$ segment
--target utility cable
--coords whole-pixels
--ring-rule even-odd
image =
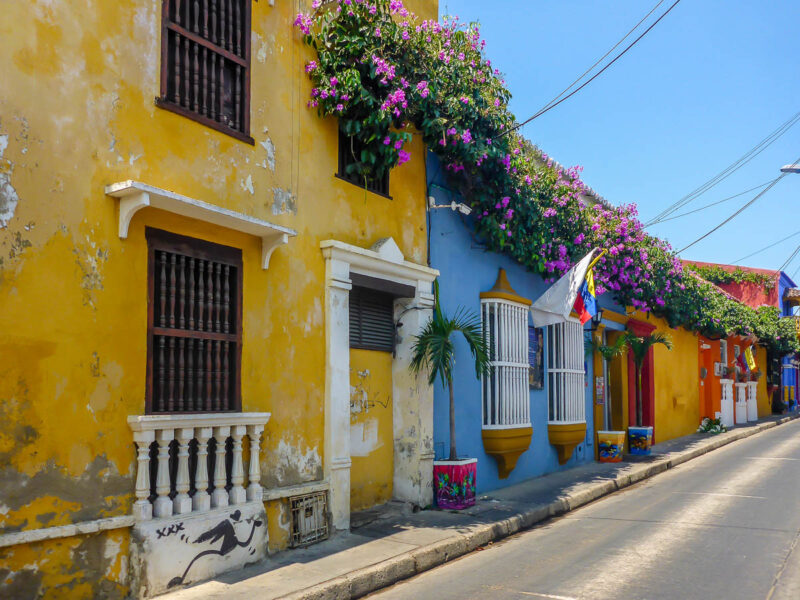
[[[786,121],[738,159],[713,177],[671,205],[645,224],[646,228],[663,220],[668,216],[706,192],[718,184],[754,158],[778,139],[800,120],[800,112],[797,112]]]
[[[590,83],[611,66],[646,35],[650,31],[681,1],[676,0],[667,10],[630,44],[594,75],[577,88],[557,101],[546,105],[531,117],[520,123],[508,128],[491,139],[496,139],[504,136],[520,128],[554,108],[574,95]]]
[[[763,187],[770,183],[770,180],[761,184],[739,193],[714,202],[693,210],[663,219],[658,223],[662,223],[693,214],[736,198],[748,193],[754,191]]]
[[[747,259],[775,246],[796,236],[800,234],[800,230],[782,239],[772,243],[756,251],[733,262],[734,266],[735,265]]]
[[[778,271],[783,271],[792,261],[797,255],[800,251],[800,245],[798,245],[792,253],[781,266],[782,267],[779,267]]]
[[[632,34],[637,29],[648,19],[665,0],[659,0],[655,6],[609,50],[600,58],[571,83],[558,95],[540,109],[540,111],[546,109],[552,104],[557,101],[588,74],[598,65],[604,60]]]
[[[787,173],[783,173],[775,178],[769,185],[731,215],[713,228],[677,252],[679,254],[693,246],[713,233],[729,222],[750,206],[761,197],[782,179]]]

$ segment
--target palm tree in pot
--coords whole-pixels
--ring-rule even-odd
[[[434,282],[434,302],[433,315],[421,332],[415,339],[412,349],[411,371],[416,374],[428,370],[428,384],[433,385],[438,378],[449,391],[449,424],[450,440],[449,461],[459,462],[456,443],[454,385],[453,376],[455,361],[455,334],[460,333],[465,340],[474,360],[475,373],[478,378],[489,372],[489,360],[487,348],[487,341],[484,337],[480,317],[460,307],[451,317],[444,313],[439,302],[438,282]],[[447,475],[446,490],[441,490],[453,498],[449,504],[440,494],[439,482],[435,482],[438,505],[453,508],[460,508],[474,504],[475,480],[475,460],[471,464],[470,473],[461,473],[455,478],[452,473]]]
[[[650,349],[654,346],[660,344],[671,350],[673,342],[669,336],[660,332],[655,332],[649,335],[640,337],[629,331],[625,331],[624,338],[634,364],[635,370],[636,414],[636,427],[643,427],[643,404],[642,373],[644,362]],[[631,435],[629,447],[632,452],[636,453],[637,447],[645,453],[649,453],[649,440],[645,440],[643,448],[639,437]]]

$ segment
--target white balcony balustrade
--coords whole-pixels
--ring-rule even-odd
[[[270,417],[270,413],[205,413],[205,414],[129,416],[128,420],[137,448],[136,500],[133,507],[133,514],[139,520],[161,518],[261,500],[263,492],[260,482],[260,437]],[[243,454],[243,443],[246,436],[249,447],[249,465],[245,473]]]

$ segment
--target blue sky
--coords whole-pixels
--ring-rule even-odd
[[[730,165],[800,109],[800,3],[787,0],[752,1],[682,0],[654,29],[603,74],[576,95],[525,127],[524,134],[565,166],[583,165],[583,180],[614,204],[636,202],[644,222]],[[533,114],[599,58],[656,4],[656,0],[636,1],[440,0],[440,13],[481,22],[489,59],[504,73],[513,97],[510,107],[520,121]],[[729,263],[800,230],[800,174],[788,175],[734,221],[682,254],[684,258]],[[800,157],[800,127],[800,122],[740,170],[690,204],[687,211],[743,191],[777,177],[780,167]],[[657,225],[649,230],[680,249],[713,227],[755,195],[756,191],[687,217]],[[800,234],[744,262],[751,267],[778,268],[800,243]],[[786,270],[790,275],[800,268],[800,255]],[[674,0],[666,0],[655,14],[661,14]]]

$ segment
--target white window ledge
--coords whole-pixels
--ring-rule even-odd
[[[288,239],[297,235],[296,231],[238,212],[136,181],[129,180],[105,186],[106,195],[120,199],[118,234],[121,239],[127,238],[130,223],[135,214],[144,207],[152,207],[176,214],[210,223],[259,237],[262,241],[262,268],[267,270],[271,255],[278,246],[288,243]]]
[[[221,426],[252,425],[259,426],[265,426],[270,417],[271,413],[244,412],[240,413],[230,412],[214,413],[169,414],[155,415],[134,415],[128,417],[128,424],[132,431],[153,431],[166,429],[199,428]]]
[[[263,492],[263,500],[266,501],[278,500],[291,497],[309,494],[322,491],[328,491],[330,487],[329,481],[316,481],[278,488],[266,489]]]

